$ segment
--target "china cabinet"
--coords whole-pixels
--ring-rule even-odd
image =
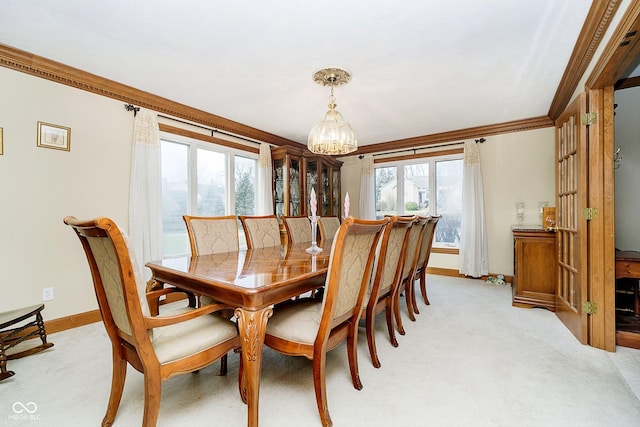
[[[328,156],[316,155],[305,149],[287,146],[272,147],[273,179],[274,213],[279,217],[283,215],[291,216],[310,215],[309,200],[311,189],[315,189],[318,209],[316,215],[321,216],[341,216],[340,170],[342,162]]]

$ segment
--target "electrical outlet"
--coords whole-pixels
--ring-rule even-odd
[[[53,287],[49,287],[47,288],[43,288],[42,293],[42,300],[45,301],[49,301],[54,299],[54,289]]]

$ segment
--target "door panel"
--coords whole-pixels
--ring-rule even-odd
[[[587,183],[588,159],[586,126],[581,124],[581,117],[586,111],[586,94],[582,93],[556,121],[556,165],[557,169],[556,208],[558,259],[557,269],[558,279],[558,288],[556,298],[556,314],[581,343],[586,344],[588,335],[587,316],[582,309],[582,302],[586,300],[587,292],[587,224],[581,213],[587,205],[588,184]]]

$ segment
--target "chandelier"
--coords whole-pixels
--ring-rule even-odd
[[[344,155],[357,150],[357,141],[351,125],[345,121],[341,113],[335,109],[336,106],[334,92],[334,87],[347,84],[351,80],[351,76],[348,71],[338,68],[325,68],[314,73],[313,78],[315,82],[322,85],[331,87],[331,92],[328,105],[329,109],[325,114],[322,120],[311,129],[308,138],[308,148],[312,153],[327,155]]]

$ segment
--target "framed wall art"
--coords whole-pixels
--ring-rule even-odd
[[[3,128],[0,127],[0,155],[3,155]]]
[[[48,148],[66,151],[70,151],[70,138],[71,130],[70,128],[38,121],[37,128],[37,146],[40,147]]]

